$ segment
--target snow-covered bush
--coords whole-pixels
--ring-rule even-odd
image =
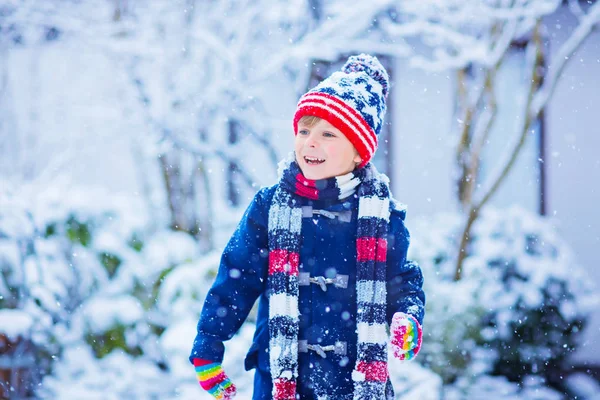
[[[33,351],[34,345],[31,338],[31,331],[34,321],[32,317],[22,310],[8,309],[0,309],[0,398],[4,399],[11,395],[19,396],[23,398],[32,392],[33,388],[31,384],[24,385],[20,382],[33,382],[39,379],[39,373],[43,371],[32,368],[34,361]]]
[[[475,380],[464,377],[460,378],[453,384],[445,387],[443,399],[448,400],[476,399],[497,400],[511,399],[514,400],[560,400],[564,399],[564,395],[546,385],[543,379],[538,376],[530,376],[521,383],[512,382],[503,376],[481,376]]]
[[[143,230],[138,207],[128,199],[92,190],[59,190],[49,187],[30,197],[26,188],[21,192],[5,192],[0,199],[0,307],[4,318],[10,313],[11,323],[0,324],[0,336],[6,344],[0,352],[3,357],[2,383],[24,396],[32,394],[41,376],[51,371],[53,362],[60,359],[64,347],[83,335],[83,331],[77,328],[73,318],[84,303],[108,284],[116,271],[118,263],[109,263],[103,248],[95,248],[94,236],[105,227],[121,237],[122,248],[129,248],[135,252],[130,244],[135,232]]]
[[[458,215],[439,215],[413,224],[411,256],[420,263],[424,271],[427,299],[426,327],[421,362],[443,377],[446,383],[468,380],[474,383],[483,374],[506,376],[511,381],[520,382],[528,376],[537,375],[544,379],[563,366],[563,362],[576,348],[578,334],[583,328],[592,306],[598,301],[582,270],[576,263],[568,247],[558,236],[551,220],[537,216],[515,206],[505,210],[486,209],[474,227],[461,281],[454,281],[455,253],[462,220]]]
[[[73,281],[69,275],[69,265],[61,251],[61,245],[55,240],[44,236],[36,226],[29,210],[4,198],[0,202],[0,381],[0,397],[8,396],[9,391],[16,396],[28,397],[35,391],[35,385],[43,375],[49,371],[53,356],[60,351],[59,337],[67,311],[63,306],[67,306],[70,286]]]
[[[162,369],[152,360],[132,356],[117,350],[98,360],[90,349],[84,346],[66,348],[61,361],[56,364],[53,374],[45,377],[43,383],[37,393],[39,399],[87,399],[94,400],[115,399],[168,399],[173,391],[172,385],[168,385],[169,373]]]
[[[144,365],[145,371],[139,373],[170,381],[144,392],[134,390],[136,376],[114,389],[114,398],[130,397],[126,393],[134,393],[136,398],[147,398],[152,392],[163,398],[181,384],[196,383],[187,358],[195,333],[195,326],[207,291],[218,267],[221,252],[201,254],[195,239],[187,233],[169,230],[151,231],[140,200],[90,189],[59,190],[48,187],[33,196],[10,194],[0,199],[0,354],[3,362],[0,368],[0,383],[21,397],[34,395],[46,398],[61,398],[83,388],[73,382],[61,387],[61,381],[85,376],[85,385],[105,387],[107,383],[96,378],[97,371],[117,365]],[[73,359],[80,356],[89,361],[73,364]]]
[[[140,345],[139,336],[147,332],[146,327],[143,323],[144,311],[138,300],[129,295],[113,296],[94,296],[80,309],[84,319],[85,340],[92,348],[96,357],[101,358],[118,348],[132,355],[142,355],[142,349]]]

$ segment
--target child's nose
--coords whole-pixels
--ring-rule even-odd
[[[310,135],[306,138],[305,145],[305,146],[310,147],[315,147],[318,145],[318,141],[316,139],[315,135]]]

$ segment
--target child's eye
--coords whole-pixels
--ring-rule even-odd
[[[299,130],[298,133],[300,135],[307,135],[308,133],[308,131],[306,130]]]
[[[335,135],[329,132],[325,132],[324,131],[323,136],[328,137],[336,137]]]

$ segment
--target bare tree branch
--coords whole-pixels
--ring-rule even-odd
[[[470,205],[476,188],[478,183],[479,169],[483,149],[488,140],[491,130],[497,114],[497,105],[494,91],[495,85],[495,80],[499,66],[498,64],[494,69],[487,70],[484,85],[487,100],[484,107],[478,111],[478,119],[475,124],[473,131],[473,145],[471,149],[469,158],[470,162],[466,172],[465,180],[467,180],[463,203],[465,205]]]
[[[507,177],[509,172],[513,167],[527,136],[532,122],[530,113],[526,113],[523,124],[512,150],[508,155],[507,160],[500,163],[499,171],[491,176],[488,186],[482,189],[483,196],[474,199],[467,214],[459,246],[455,271],[454,280],[457,281],[461,279],[463,263],[468,254],[467,249],[470,238],[470,233],[473,225],[479,215],[481,209],[485,205]],[[528,111],[536,91],[539,87],[541,78],[539,64],[542,59],[542,47],[540,31],[541,22],[539,20],[532,34],[532,39],[528,47],[528,51],[529,69],[531,72],[531,77],[528,81],[529,85],[526,110]]]
[[[511,170],[523,146],[532,123],[535,117],[530,113],[526,113],[521,129],[516,138],[512,151],[509,152],[505,161],[499,163],[500,166],[496,173],[491,175],[488,185],[481,190],[483,194],[474,200],[474,208],[479,209],[489,200],[496,191],[507,176],[509,171]],[[542,48],[540,32],[540,23],[537,24],[532,36],[532,41],[528,48],[529,58],[529,69],[532,77],[528,80],[529,86],[525,110],[529,110],[536,92],[539,88],[541,78],[540,63],[542,59]]]

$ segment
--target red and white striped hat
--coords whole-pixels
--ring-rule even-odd
[[[378,136],[381,130],[386,110],[386,101],[389,84],[389,78],[387,72],[376,57],[364,54],[350,57],[340,71],[335,72],[301,97],[298,103],[293,123],[295,135],[298,131],[298,122],[304,116],[315,116],[326,120],[342,132],[351,142],[357,150],[362,160],[360,167],[364,166],[370,161],[378,146]]]

